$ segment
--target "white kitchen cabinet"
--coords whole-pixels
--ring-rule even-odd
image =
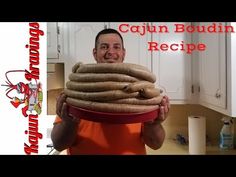
[[[84,23],[69,23],[69,30],[70,52],[70,57],[77,62],[80,61],[84,63],[96,63],[93,56],[93,49],[95,46],[95,38],[98,32],[105,28],[106,27],[104,22],[99,23],[95,23],[89,22],[91,23],[82,22]]]
[[[231,34],[227,34],[227,115],[231,116],[232,117],[236,117],[236,49],[236,33],[229,33]],[[235,27],[236,28],[236,22],[232,22],[234,23],[227,23]],[[236,29],[234,30],[236,31]]]
[[[71,72],[71,68],[73,67],[75,63],[79,62],[86,63],[96,63],[96,62],[93,56],[93,49],[95,46],[95,38],[98,32],[107,27],[107,24],[104,22],[98,23],[100,22],[80,22],[76,23],[72,22],[71,23],[67,23],[68,27],[68,42],[69,40],[68,47],[69,45],[68,54],[69,52],[68,58],[65,62],[65,77],[66,81],[68,81],[68,77]]]
[[[59,49],[58,45],[59,47],[58,40],[58,23],[54,22],[51,22],[47,23],[47,58],[50,59],[58,59],[59,57]]]
[[[191,85],[192,81],[191,66],[191,55],[183,51],[170,51],[172,50],[164,51],[157,51],[153,50],[152,53],[152,72],[157,76],[156,86],[161,88],[165,94],[169,96],[172,104],[187,103],[191,96]],[[175,43],[179,44],[182,40],[186,43],[191,43],[191,34],[187,33],[175,33],[175,27],[174,22],[158,23],[156,22],[151,24],[157,27],[163,25],[168,26],[168,33],[152,33],[152,41],[156,42],[160,45],[161,43],[165,43],[169,45]],[[186,25],[190,23],[180,23]]]
[[[210,105],[221,108],[226,109],[226,33],[199,33],[198,36],[199,43],[205,43],[206,47],[205,51],[199,52],[199,59],[198,57],[199,63],[199,98],[200,104],[206,105]],[[199,23],[199,25],[203,25],[207,27],[213,23],[207,23]]]
[[[198,70],[197,74],[198,76],[198,84],[197,84],[199,88],[198,103],[204,106],[226,115],[233,117],[236,117],[236,73],[235,69],[236,65],[236,54],[235,50],[236,46],[236,37],[235,33],[223,33],[218,32],[216,33],[205,33],[201,34],[199,33],[197,38],[200,42],[205,43],[207,47],[205,51],[198,52],[198,57],[194,58],[197,60]],[[236,23],[219,23],[223,26],[231,24],[235,29]],[[201,25],[208,26],[213,24],[211,23],[196,23],[196,25]]]
[[[47,25],[48,30],[47,33],[47,63],[64,63],[65,60],[68,60],[69,54],[68,47],[69,49],[69,44],[68,33],[69,35],[68,27],[68,23],[60,22],[48,22]]]
[[[59,86],[58,85],[54,83],[60,83],[60,87],[64,87],[64,81],[66,76],[65,73],[65,67],[66,65],[64,61],[69,60],[69,56],[68,49],[69,48],[68,41],[68,25],[67,23],[59,22],[48,22],[47,25],[47,63],[49,67],[46,69],[49,69],[47,73],[48,87],[47,89],[51,89]],[[58,72],[51,70],[50,66],[60,66],[60,75],[58,75]]]

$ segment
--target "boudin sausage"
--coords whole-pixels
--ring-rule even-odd
[[[128,85],[124,87],[124,91],[129,92],[129,93],[132,92],[136,92],[142,90],[140,89],[149,88],[153,88],[156,86],[152,83],[147,81],[136,81],[138,82],[131,83]]]
[[[104,112],[123,113],[131,113],[144,112],[154,110],[159,108],[159,106],[157,105],[138,105],[124,104],[106,103],[95,102],[82,100],[67,97],[66,102],[74,106],[89,110],[96,111]]]
[[[131,83],[127,82],[114,82],[110,81],[104,82],[79,82],[69,81],[66,83],[66,87],[71,90],[81,91],[88,92],[98,92],[112,90],[121,90],[125,87]]]
[[[107,101],[110,103],[114,103],[127,104],[142,105],[157,105],[161,103],[163,96],[159,95],[159,96],[152,98],[148,99],[142,98],[130,98],[120,99],[111,101]]]
[[[109,81],[126,82],[135,82],[140,80],[134,77],[123,74],[111,73],[92,73],[71,73],[69,76],[69,80],[73,81],[82,82],[100,82]]]
[[[144,70],[149,71],[149,69],[147,67],[140,65],[132,63],[114,63],[112,64],[121,65],[132,68],[136,68]],[[79,62],[79,64],[75,64],[75,68],[79,69],[77,68],[82,64],[84,63]],[[97,64],[94,63],[85,64],[88,66],[92,66]],[[105,63],[98,63],[100,64],[98,65],[102,65]],[[105,65],[110,64],[112,63],[106,63],[105,64]]]
[[[80,66],[82,63],[83,62],[79,62],[75,64],[72,68],[72,73],[76,73],[76,71]]]
[[[145,88],[141,90],[139,91],[141,92],[139,92],[142,97],[147,98],[152,98],[158,96],[162,93],[162,90],[158,88]]]
[[[112,100],[120,99],[124,98],[128,98],[137,97],[139,94],[139,92],[127,93],[121,90],[101,91],[103,92],[81,92],[68,89],[65,89],[64,91],[66,95],[73,98],[77,98],[82,100],[93,101],[97,101],[102,102]]]
[[[147,70],[142,69],[138,67],[130,67],[130,65],[126,65],[125,63],[100,63],[96,64],[81,64],[77,70],[76,69],[76,73],[113,73],[126,74],[140,79],[149,81],[153,83],[156,81],[156,78],[154,74]]]

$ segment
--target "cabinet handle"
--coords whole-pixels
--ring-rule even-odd
[[[61,47],[62,46],[58,45],[57,48],[59,54],[61,51],[61,49],[60,51]]]
[[[219,91],[218,89],[215,95],[216,98],[220,98],[221,96],[220,92]]]

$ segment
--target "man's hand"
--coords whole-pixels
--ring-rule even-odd
[[[62,119],[62,122],[54,124],[53,131],[52,129],[51,137],[53,144],[54,148],[59,151],[61,151],[70,147],[76,142],[77,131],[79,120],[68,114],[68,106],[66,102],[66,98],[67,96],[62,92],[58,97],[57,99],[56,110],[57,115]]]
[[[160,104],[159,113],[158,117],[152,121],[146,122],[144,123],[147,124],[151,124],[155,123],[154,124],[158,123],[158,124],[163,122],[164,121],[165,121],[168,116],[168,115],[170,108],[169,98],[166,96],[164,96]]]
[[[162,145],[164,141],[165,137],[165,131],[161,124],[168,116],[169,111],[170,107],[169,98],[166,96],[164,96],[162,100],[160,105],[160,109],[158,117],[152,121],[146,122],[143,124],[142,129],[142,136],[145,144],[151,148],[155,150],[160,148]]]
[[[159,118],[157,118],[159,122],[163,122],[168,116],[168,115],[170,108],[169,98],[166,96],[164,96],[161,102],[160,107]]]
[[[74,117],[70,115],[69,116],[68,110],[68,106],[66,102],[67,95],[66,97],[66,95],[63,91],[58,97],[57,99],[56,110],[57,115],[64,121],[67,122],[74,122],[79,123],[79,119]]]

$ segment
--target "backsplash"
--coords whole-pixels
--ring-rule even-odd
[[[56,100],[59,95],[64,89],[65,88],[59,88],[55,89],[52,89],[47,91],[47,115],[55,115],[56,113]]]
[[[211,143],[215,145],[219,143],[219,137],[221,129],[223,125],[223,123],[220,119],[225,116],[225,115],[204,107],[200,105],[171,105],[171,107],[168,118],[167,119],[163,124],[164,127],[166,131],[166,138],[171,139],[172,139],[176,138],[176,134],[178,133],[186,137],[188,136],[188,116],[193,115],[202,116],[206,117],[206,133]],[[236,121],[234,121],[234,130],[236,130]]]
[[[47,90],[62,88],[63,88],[65,83],[64,74],[64,64],[62,63],[50,63],[52,64],[47,64]]]

